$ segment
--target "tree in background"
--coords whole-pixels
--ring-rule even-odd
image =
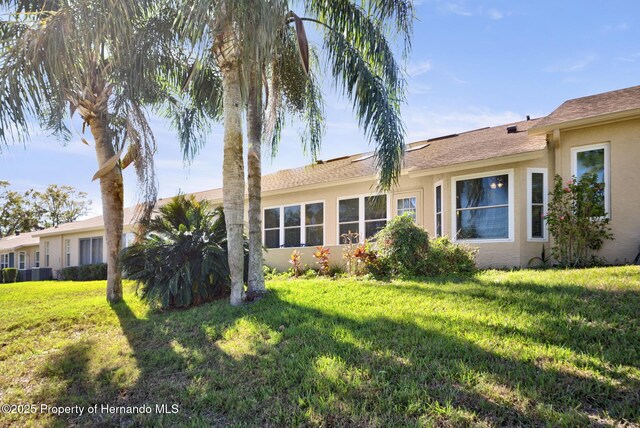
[[[21,192],[9,189],[10,183],[6,181],[0,181],[0,238],[14,234],[17,232],[30,232],[39,228],[39,216],[34,207],[33,197],[35,192],[32,190]]]
[[[91,203],[87,198],[87,193],[78,190],[71,186],[53,184],[48,186],[44,192],[35,192],[35,198],[38,206],[41,211],[41,215],[39,221],[39,225],[45,228],[55,227],[61,224],[76,221],[79,217],[87,214]]]

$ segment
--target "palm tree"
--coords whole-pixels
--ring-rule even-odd
[[[245,191],[241,115],[243,107],[247,106],[247,125],[249,140],[249,202],[250,255],[249,292],[261,292],[265,287],[260,275],[262,264],[260,189],[261,141],[277,142],[286,109],[302,115],[310,125],[309,150],[314,157],[320,143],[322,111],[319,92],[311,79],[298,77],[309,75],[308,47],[302,24],[306,21],[316,23],[323,36],[324,49],[331,74],[353,103],[356,115],[367,136],[375,145],[374,157],[379,173],[379,188],[389,189],[399,177],[404,149],[404,130],[399,113],[403,95],[404,81],[388,41],[388,34],[394,33],[403,38],[406,53],[409,47],[413,16],[411,1],[382,0],[362,2],[345,0],[304,2],[305,17],[299,17],[289,10],[289,2],[235,1],[198,0],[184,9],[180,21],[192,42],[201,49],[202,62],[206,62],[212,52],[222,77],[224,132],[223,193],[229,241],[229,262],[232,280],[231,304],[241,304],[243,291],[241,257]],[[287,48],[291,46],[291,23],[295,26],[300,61],[294,66]],[[263,87],[270,88],[263,105]],[[282,102],[294,98],[298,103]]]
[[[153,167],[155,143],[143,105],[164,99],[167,83],[171,82],[174,59],[170,49],[160,44],[173,41],[165,34],[161,38],[159,32],[169,27],[158,25],[162,12],[150,2],[127,0],[81,0],[31,1],[1,0],[0,4],[8,13],[8,18],[0,22],[0,125],[0,143],[27,140],[33,119],[62,139],[70,140],[69,119],[77,111],[82,121],[82,131],[88,126],[93,138],[95,151],[99,167],[93,179],[99,179],[107,244],[108,279],[107,284],[107,299],[111,302],[122,300],[122,288],[118,257],[123,226],[123,169],[133,162],[142,188],[142,215],[149,215],[156,198],[156,184]],[[159,70],[167,75],[162,81],[156,77]]]

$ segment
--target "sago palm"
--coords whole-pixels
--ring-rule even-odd
[[[160,34],[168,25],[160,25],[162,13],[152,2],[128,0],[79,0],[33,1],[1,0],[0,5],[4,12],[0,28],[0,145],[14,141],[26,141],[35,123],[67,140],[71,138],[69,117],[78,112],[82,122],[82,133],[87,126],[92,135],[98,166],[94,180],[99,178],[106,238],[108,268],[107,297],[110,302],[121,300],[122,290],[118,259],[123,225],[123,169],[133,162],[142,188],[142,205],[148,215],[156,197],[156,184],[153,169],[154,139],[143,105],[165,101],[165,89],[171,86],[171,73],[177,60],[167,45],[173,41],[167,34]],[[157,77],[160,72],[166,77],[162,80]]]

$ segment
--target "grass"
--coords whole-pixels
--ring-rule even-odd
[[[398,281],[387,283],[346,279],[277,280],[267,283],[271,292],[264,300],[236,309],[220,301],[189,310],[157,314],[136,298],[129,283],[124,302],[110,307],[104,300],[104,282],[71,283],[63,282],[0,284],[0,402],[5,403],[32,403],[62,406],[103,404],[126,406],[177,404],[180,413],[64,415],[40,414],[0,414],[0,425],[101,426],[469,426],[522,425],[545,426],[624,425],[640,427],[640,270],[636,266],[586,270],[552,271],[483,272],[471,277],[441,277],[426,282]]]

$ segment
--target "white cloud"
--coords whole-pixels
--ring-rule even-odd
[[[603,31],[606,32],[623,32],[629,30],[630,26],[626,23],[620,23],[616,24],[612,24],[606,25],[603,27]]]
[[[495,20],[499,20],[505,17],[505,14],[502,12],[496,9],[490,9],[486,11],[486,14],[490,19]]]
[[[576,58],[565,60],[555,64],[549,66],[544,69],[544,71],[548,72],[569,73],[581,71],[591,64],[597,59],[596,55],[591,54],[580,58]]]
[[[412,77],[416,77],[423,74],[428,72],[432,68],[430,61],[421,61],[419,62],[412,62],[408,64],[406,70],[408,75]]]

